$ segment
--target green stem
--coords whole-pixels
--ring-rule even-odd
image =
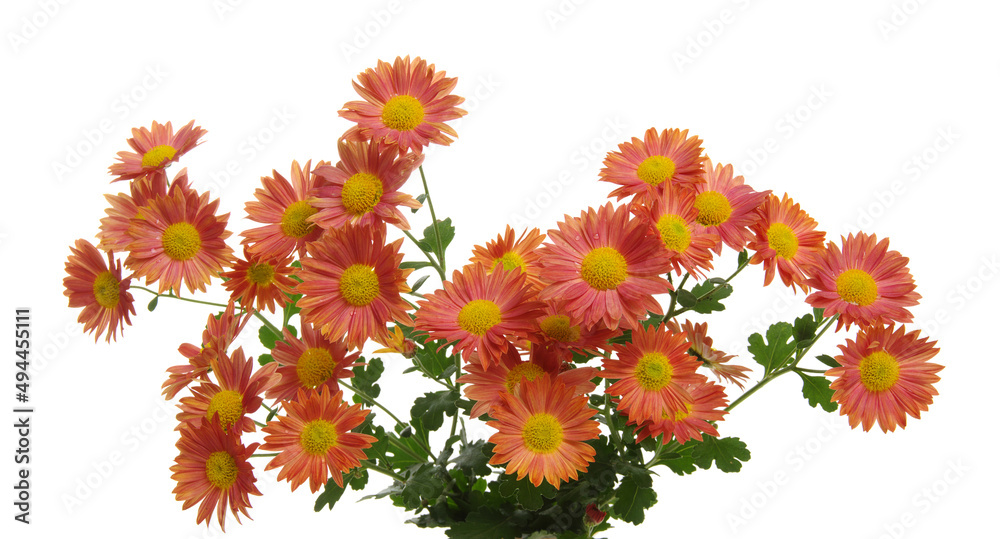
[[[262,321],[262,323],[275,333],[276,335],[283,336],[282,328],[280,329],[272,323],[258,311],[254,310],[253,313],[255,317]]]
[[[364,468],[381,473],[394,479],[401,482],[405,482],[405,478],[391,470],[386,469],[376,465],[372,463],[367,460],[362,460],[361,464]]]
[[[431,254],[423,250],[420,246],[419,241],[413,234],[408,231],[404,230],[403,232],[418,248],[425,255],[432,266],[439,274],[442,280],[445,280],[445,272],[442,266],[435,259]]]
[[[677,300],[677,291],[681,290],[686,282],[690,275],[689,273],[685,273],[680,282],[671,293],[671,298],[668,310],[666,315],[664,318],[664,322],[668,321],[673,318]]]
[[[228,305],[180,297],[173,294],[174,293],[161,294],[153,290],[140,286],[131,285],[129,289],[136,289],[145,291],[153,294],[158,297],[162,297],[176,299],[183,301],[200,304],[218,307],[225,309]]]
[[[735,272],[725,279],[724,283],[717,285],[707,292],[696,298],[696,304],[711,296],[724,286],[728,285],[730,281],[746,268],[749,264],[749,260],[739,265]],[[690,307],[686,307],[677,311],[673,316],[679,315],[692,309]]]
[[[380,409],[390,416],[399,425],[405,427],[409,426],[409,424],[402,421],[394,414],[384,406],[372,397],[360,390],[338,378],[338,381],[341,385],[350,389],[358,396],[371,405]],[[421,448],[429,455],[433,454],[428,446],[418,437],[416,439]]]
[[[757,391],[779,376],[791,370],[790,368],[782,368],[766,376],[759,382],[744,393],[732,403],[724,409],[730,411]]]
[[[400,450],[406,453],[415,459],[419,461],[426,461],[427,456],[422,456],[417,454],[411,449],[400,441],[397,436],[393,433],[386,433],[388,437],[388,442],[395,447]]]
[[[424,172],[421,164],[419,168],[427,203],[431,214],[437,245],[437,253],[443,280],[445,279],[444,273],[445,275],[446,264],[444,258],[444,250],[438,227],[438,223]]]
[[[274,457],[278,455],[280,453],[255,453],[251,455],[250,454],[250,458],[259,457]]]
[[[610,396],[605,392],[605,404],[603,412],[614,444],[618,453],[623,455],[624,453],[623,443],[619,433],[614,427],[611,409],[611,403]]]
[[[798,372],[812,373],[817,374],[825,374],[826,372],[825,370],[815,369],[802,368],[796,367],[794,370]]]

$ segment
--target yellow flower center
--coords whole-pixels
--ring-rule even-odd
[[[794,257],[797,251],[798,245],[798,238],[790,227],[783,223],[774,223],[767,229],[767,238],[769,247],[776,251],[777,255],[786,259],[790,259]]]
[[[520,255],[510,250],[494,260],[493,270],[498,266],[502,265],[505,270],[509,271],[515,268],[519,268],[521,271],[526,272],[526,266],[524,261]]]
[[[310,422],[305,425],[300,435],[300,444],[304,451],[311,455],[325,455],[330,448],[336,446],[338,442],[338,435],[336,427],[332,422],[322,419],[318,419]]]
[[[340,290],[345,301],[354,306],[361,307],[369,305],[379,294],[379,281],[373,267],[363,264],[354,264],[345,270],[340,280]]]
[[[675,422],[678,422],[686,418],[690,415],[693,408],[691,404],[685,403],[685,410],[679,410],[672,415],[666,409],[662,414],[662,419],[671,419]]]
[[[837,294],[846,302],[861,306],[867,306],[873,303],[877,298],[877,285],[873,277],[865,271],[858,269],[848,269],[839,275],[836,280]]]
[[[628,266],[623,254],[611,247],[599,247],[590,251],[583,259],[581,265],[581,278],[593,288],[599,290],[615,289],[625,281],[628,275]]]
[[[657,227],[664,245],[668,249],[681,253],[685,252],[691,242],[691,231],[685,220],[679,216],[674,214],[666,214],[659,218],[657,222]]]
[[[184,261],[192,258],[201,250],[201,240],[200,235],[194,226],[185,222],[180,222],[168,226],[163,233],[161,240],[164,253],[173,260],[180,261]]]
[[[422,123],[425,113],[424,109],[419,100],[412,96],[406,95],[401,95],[390,98],[383,108],[381,118],[384,125],[389,128],[399,131],[409,131],[414,129]]]
[[[223,490],[228,489],[236,480],[238,476],[238,468],[234,458],[227,451],[217,451],[210,454],[205,463],[205,470],[206,476],[210,483],[218,489]]]
[[[460,327],[469,333],[479,336],[484,335],[489,329],[501,322],[501,315],[499,306],[492,301],[483,299],[471,300],[459,312],[457,320]]]
[[[637,174],[640,180],[650,185],[658,185],[664,181],[672,179],[676,169],[675,164],[669,157],[657,155],[646,158],[637,168]]]
[[[551,454],[559,448],[563,439],[563,429],[555,417],[546,413],[537,413],[528,418],[522,430],[522,436],[526,448],[530,451],[537,454]]]
[[[346,211],[353,215],[363,215],[373,210],[380,200],[383,193],[383,186],[381,181],[375,176],[369,173],[359,172],[348,178],[342,189],[342,195],[343,205]]]
[[[120,283],[110,271],[105,271],[97,276],[93,284],[93,293],[95,298],[99,305],[107,309],[113,308],[117,306],[119,301],[119,289]]]
[[[285,210],[282,215],[280,226],[283,234],[289,237],[300,238],[311,232],[316,225],[307,221],[309,217],[318,212],[318,210],[305,201],[298,201],[289,205]]]
[[[248,280],[260,286],[270,285],[272,282],[274,274],[274,267],[271,265],[263,262],[250,264],[246,273]]]
[[[716,191],[706,191],[697,195],[694,202],[694,205],[698,212],[696,220],[704,226],[717,226],[727,221],[732,213],[732,208],[726,196]]]
[[[634,372],[634,376],[641,387],[647,391],[658,391],[669,384],[672,380],[673,368],[667,357],[660,353],[656,352],[651,352],[642,356],[637,363]]]
[[[222,390],[214,395],[211,399],[206,414],[206,419],[211,420],[213,416],[218,415],[219,422],[223,429],[227,429],[240,419],[244,412],[242,396],[239,392],[231,390]]]
[[[334,372],[336,366],[336,362],[328,350],[321,348],[309,348],[299,356],[296,367],[296,373],[300,382],[304,387],[311,388],[315,388],[329,379]]]
[[[545,335],[551,339],[556,341],[565,343],[578,341],[580,339],[581,331],[579,326],[571,325],[569,316],[565,315],[551,315],[541,321],[540,326]]]
[[[155,167],[159,167],[166,161],[172,160],[176,153],[176,149],[169,145],[159,145],[144,153],[142,159],[141,164],[143,168]]]
[[[522,380],[531,381],[544,374],[544,369],[533,363],[522,363],[517,365],[508,372],[505,379],[505,387],[508,393],[513,393],[515,388]]]
[[[867,356],[861,360],[858,367],[861,381],[864,386],[870,391],[875,392],[879,392],[887,390],[893,387],[899,379],[899,364],[893,356],[884,351],[877,351]]]

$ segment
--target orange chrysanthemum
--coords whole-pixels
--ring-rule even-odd
[[[147,285],[159,281],[158,293],[169,290],[179,293],[182,282],[192,293],[196,290],[204,291],[211,278],[218,275],[232,261],[232,250],[224,241],[232,234],[226,229],[229,213],[217,217],[219,199],[209,202],[207,193],[200,195],[191,189],[177,189],[167,195],[150,200],[148,205],[140,209],[141,216],[132,219],[130,231],[135,239],[128,245],[129,254],[125,261],[126,267],[132,269],[136,277],[145,277]]]
[[[888,251],[888,238],[878,242],[876,236],[859,233],[842,239],[843,251],[830,241],[826,248],[813,257],[809,272],[811,276],[805,283],[816,290],[805,299],[812,307],[824,309],[824,317],[830,317],[839,313],[838,329],[855,323],[863,327],[892,321],[905,323],[912,321],[912,314],[905,308],[918,304],[920,295],[916,293],[913,279],[906,265],[909,259],[903,256],[897,251]]]
[[[247,510],[250,506],[249,495],[262,495],[255,485],[256,479],[248,459],[259,446],[256,442],[244,447],[236,430],[223,431],[217,420],[194,427],[181,429],[180,438],[176,445],[180,452],[170,469],[173,473],[171,477],[177,484],[173,491],[177,500],[184,502],[182,509],[185,510],[200,502],[197,517],[197,525],[204,521],[209,524],[214,510],[219,524],[224,532],[227,507],[239,523],[239,512],[250,519]]]
[[[412,60],[408,56],[404,58],[397,57],[392,65],[380,60],[374,70],[370,68],[358,75],[358,82],[353,83],[355,90],[366,100],[347,102],[339,113],[342,118],[358,123],[344,134],[344,139],[356,141],[380,140],[399,146],[401,153],[409,151],[421,152],[423,147],[433,143],[449,145],[457,133],[443,122],[463,117],[467,112],[456,107],[465,99],[451,94],[457,84],[457,78],[447,78],[444,71],[436,72],[434,66],[417,57]]]
[[[274,375],[278,365],[270,362],[253,372],[254,360],[245,356],[241,347],[237,349],[229,356],[224,355],[210,362],[212,371],[218,380],[218,384],[206,381],[191,389],[194,396],[180,399],[177,429],[202,425],[217,417],[221,428],[241,432],[255,432],[255,425],[249,415],[259,409],[263,401],[262,395],[278,378]]]
[[[698,211],[695,207],[695,191],[671,186],[665,188],[649,200],[646,206],[633,206],[633,211],[647,223],[649,235],[660,240],[658,244],[668,257],[673,270],[680,274],[687,272],[704,278],[704,271],[712,269],[712,251],[719,242],[719,235],[709,232],[697,221]]]
[[[536,488],[544,480],[558,489],[562,481],[576,480],[579,472],[585,472],[596,455],[596,450],[585,441],[599,437],[599,424],[590,418],[598,411],[589,407],[586,395],[576,395],[576,390],[546,374],[532,381],[523,381],[514,393],[502,393],[501,404],[492,409],[495,420],[486,424],[498,430],[488,441],[496,445],[490,463],[496,465],[507,463],[505,474],[517,474],[518,481],[526,477]]]
[[[822,251],[826,232],[816,230],[817,223],[786,194],[780,200],[774,195],[770,195],[758,210],[762,218],[751,228],[755,235],[748,248],[756,252],[750,259],[751,264],[764,264],[765,276],[764,285],[769,285],[774,278],[776,268],[783,283],[795,290],[796,286],[809,293],[809,287],[805,285],[806,277],[804,270],[811,263],[814,256]]]
[[[119,151],[117,159],[122,162],[109,166],[109,173],[117,176],[112,182],[128,180],[152,173],[161,172],[167,167],[200,143],[199,139],[207,132],[200,127],[195,125],[193,120],[174,133],[170,121],[163,125],[154,121],[150,130],[144,127],[131,129],[133,137],[127,141],[135,152]]]
[[[370,226],[378,220],[409,231],[410,225],[398,206],[416,209],[422,205],[411,196],[399,191],[410,175],[423,161],[423,154],[410,153],[400,156],[398,146],[367,142],[349,142],[341,140],[338,144],[340,160],[335,166],[326,165],[316,169],[315,174],[327,182],[317,191],[317,197],[313,203],[319,211],[308,219],[324,229],[340,228],[349,223],[360,226]]]
[[[516,268],[526,274],[528,283],[540,290],[545,286],[539,278],[539,256],[537,249],[545,239],[545,235],[540,233],[538,229],[525,230],[515,242],[515,231],[508,225],[503,235],[498,235],[496,239],[487,243],[485,247],[476,245],[469,262],[482,264],[490,271],[499,266],[509,271]]]
[[[725,379],[743,389],[743,381],[750,379],[747,373],[752,372],[750,368],[738,365],[731,365],[727,362],[737,356],[728,354],[713,348],[713,339],[707,335],[707,323],[692,324],[689,320],[685,320],[683,327],[679,326],[675,320],[671,319],[667,323],[667,329],[674,333],[684,333],[690,345],[689,353],[693,352],[702,363],[702,366],[708,369],[721,381]]]
[[[618,380],[605,390],[608,395],[620,396],[619,411],[627,413],[630,421],[637,423],[661,419],[664,413],[671,415],[686,411],[694,400],[686,388],[695,385],[704,384],[708,378],[695,372],[701,364],[696,358],[688,354],[689,345],[684,334],[672,333],[660,325],[632,331],[632,343],[615,346],[616,359],[604,359],[602,376],[607,379]]]
[[[564,301],[567,315],[589,328],[601,322],[612,331],[620,326],[635,328],[648,312],[662,313],[661,307],[652,295],[668,292],[672,287],[659,275],[669,270],[669,261],[655,239],[646,234],[647,225],[643,220],[630,218],[628,205],[614,209],[610,202],[596,210],[590,208],[578,218],[565,217],[564,221],[558,223],[558,230],[549,230],[548,235],[550,242],[540,248],[541,279],[549,285],[539,293],[543,301]]]
[[[130,194],[120,193],[116,195],[105,195],[106,200],[112,205],[104,211],[108,216],[101,219],[100,231],[97,235],[99,242],[98,247],[106,251],[113,252],[125,251],[134,238],[130,232],[131,221],[139,215],[139,208],[148,204],[150,200],[167,194],[168,188],[165,174],[160,173],[153,173],[139,177],[129,183]],[[186,169],[173,181],[175,185],[187,187]]]
[[[589,328],[571,319],[561,301],[547,301],[542,313],[536,320],[537,324],[533,331],[528,335],[528,339],[537,346],[552,347],[570,353],[600,355],[601,350],[610,349],[609,340],[621,334],[621,330],[611,330],[604,326],[602,322],[598,322]]]
[[[600,180],[620,185],[608,195],[620,200],[635,194],[637,203],[671,185],[689,187],[703,182],[703,162],[707,159],[702,154],[701,139],[695,136],[687,137],[688,130],[668,129],[658,133],[654,127],[646,131],[643,141],[633,136],[630,142],[619,144],[619,151],[609,152],[600,173]]]
[[[277,342],[271,353],[275,361],[279,366],[277,373],[281,377],[280,381],[270,388],[267,393],[267,399],[286,400],[293,400],[300,389],[317,389],[322,386],[334,391],[338,391],[338,379],[353,377],[352,367],[357,366],[355,362],[360,357],[360,351],[347,355],[347,346],[341,341],[329,341],[309,323],[302,325],[302,338],[300,339],[290,333],[288,329],[284,329],[284,340]]]
[[[291,182],[274,170],[271,176],[261,177],[262,187],[254,191],[255,201],[246,202],[245,207],[249,219],[265,225],[244,231],[242,243],[250,245],[250,252],[266,257],[274,258],[285,257],[297,251],[299,258],[305,256],[307,243],[317,240],[324,231],[309,220],[319,209],[312,204],[323,181],[310,170],[311,161],[300,167],[297,161],[293,161],[291,167]],[[321,161],[317,167],[328,165],[326,161]]]
[[[389,333],[386,324],[392,320],[409,325],[412,321],[406,311],[409,307],[400,295],[410,290],[405,280],[412,270],[399,268],[403,256],[399,251],[403,239],[385,245],[386,232],[383,225],[368,229],[349,225],[343,229],[330,231],[321,240],[308,245],[309,258],[303,259],[299,277],[304,281],[296,286],[296,291],[305,295],[298,303],[303,320],[315,324],[331,341],[345,338],[349,347],[360,349],[367,339],[389,339]]]
[[[704,227],[707,232],[717,234],[722,240],[714,245],[715,254],[721,254],[722,243],[737,251],[742,251],[748,242],[753,239],[753,234],[748,228],[756,223],[760,217],[756,210],[770,194],[771,191],[757,192],[745,184],[742,176],[734,176],[732,165],[717,165],[713,168],[711,160],[705,162],[705,182],[694,186],[695,197],[693,204],[696,211],[696,222]]]
[[[83,308],[77,321],[84,324],[84,332],[94,332],[95,341],[107,330],[106,342],[115,339],[126,324],[131,325],[129,314],[135,315],[133,304],[133,297],[129,291],[130,277],[123,279],[121,273],[121,262],[114,260],[112,254],[108,251],[106,264],[102,252],[84,239],[79,239],[71,249],[71,254],[64,265],[68,275],[63,279],[64,295],[68,297],[69,308]]]
[[[417,331],[426,332],[431,340],[443,339],[447,342],[459,341],[454,345],[456,352],[461,351],[464,360],[468,362],[475,351],[485,368],[498,361],[514,340],[526,337],[543,304],[535,300],[536,292],[526,281],[526,274],[519,271],[498,270],[488,274],[483,266],[477,264],[453,271],[452,280],[444,282],[441,289],[427,295],[419,302],[414,327]]]
[[[724,389],[713,382],[687,387],[692,400],[685,409],[672,414],[665,411],[660,419],[641,423],[635,432],[637,443],[648,437],[655,438],[663,434],[662,443],[667,444],[673,435],[678,443],[683,444],[690,439],[702,441],[702,432],[718,438],[719,433],[709,421],[721,421],[728,412],[724,410],[728,403]]]
[[[251,253],[248,247],[244,246],[244,259],[236,259],[231,270],[220,274],[225,279],[224,286],[230,293],[233,300],[238,302],[247,309],[266,310],[274,312],[276,308],[283,308],[288,300],[286,294],[292,294],[297,282],[292,277],[293,269],[288,258],[265,258]]]
[[[906,332],[904,325],[896,329],[892,323],[887,326],[879,324],[860,330],[855,340],[848,339],[845,345],[838,345],[842,353],[835,358],[841,366],[827,371],[825,376],[836,377],[829,387],[835,390],[832,400],[840,404],[840,415],[847,415],[852,429],[860,424],[866,432],[877,422],[883,432],[894,431],[897,425],[905,429],[907,414],[919,420],[921,411],[926,411],[938,392],[932,385],[940,380],[936,373],[944,367],[927,361],[939,352],[934,341],[929,342],[927,337],[920,338],[920,331]]]
[[[231,300],[225,310],[218,318],[213,314],[209,315],[200,345],[185,343],[178,348],[179,353],[187,359],[189,363],[168,368],[169,377],[162,385],[164,397],[170,401],[182,389],[196,379],[208,380],[207,376],[211,366],[211,362],[226,354],[229,346],[246,325],[252,315],[250,312],[241,312],[239,316],[235,313],[235,303]]]
[[[293,491],[308,479],[311,492],[315,493],[324,486],[331,475],[337,486],[343,487],[342,473],[361,465],[361,461],[367,458],[363,450],[370,447],[377,439],[371,435],[349,432],[364,421],[370,410],[362,410],[358,404],[348,406],[342,399],[342,392],[338,391],[332,394],[326,385],[319,391],[300,390],[295,400],[284,403],[284,409],[288,415],[280,415],[261,429],[267,434],[262,450],[280,452],[266,466],[266,470],[281,467],[277,480],[288,480]]]

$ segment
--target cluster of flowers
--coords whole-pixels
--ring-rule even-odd
[[[474,252],[469,264],[412,307],[403,297],[411,269],[402,268],[401,239],[388,242],[388,226],[410,229],[400,207],[419,208],[422,203],[399,190],[421,163],[428,143],[449,144],[456,133],[443,122],[462,117],[461,98],[450,93],[458,83],[422,60],[406,57],[364,71],[353,85],[364,100],[346,103],[339,115],[356,123],[338,142],[339,163],[292,163],[290,180],[273,171],[246,205],[248,217],[263,226],[242,232],[243,258],[226,245],[228,214],[217,216],[218,202],[192,189],[184,169],[168,181],[165,168],[199,144],[205,131],[191,123],[174,132],[170,123],[134,130],[130,147],[110,169],[116,181],[129,181],[130,194],[110,195],[96,245],[78,239],[67,262],[66,294],[87,329],[111,342],[135,313],[129,282],[158,283],[157,296],[200,290],[220,275],[232,299],[221,316],[209,316],[200,344],[183,344],[179,350],[188,362],[170,369],[163,393],[171,399],[187,387],[191,395],[180,399],[175,493],[186,509],[200,502],[197,522],[248,512],[250,494],[259,495],[249,458],[257,449],[278,452],[267,464],[295,489],[308,479],[312,492],[361,464],[375,437],[353,431],[370,412],[343,400],[338,381],[351,376],[363,346],[371,339],[385,346],[381,351],[412,355],[416,343],[403,337],[402,325],[431,340],[444,340],[465,361],[460,382],[476,417],[488,416],[495,446],[492,463],[537,485],[573,480],[593,462],[599,427],[588,399],[600,377],[613,382],[604,389],[641,438],[656,437],[663,443],[714,436],[729,404],[724,387],[700,373],[699,368],[741,388],[751,369],[728,363],[734,357],[714,349],[705,323],[648,323],[649,313],[664,315],[655,295],[673,293],[672,274],[703,278],[723,247],[754,252],[748,262],[765,267],[765,286],[778,274],[785,285],[810,293],[805,301],[838,319],[838,329],[859,325],[859,335],[840,347],[839,366],[828,371],[840,410],[855,425],[891,430],[928,408],[940,366],[926,362],[938,351],[930,341],[893,324],[910,322],[918,297],[904,257],[873,236],[861,234],[826,244],[814,221],[789,198],[753,190],[730,166],[715,165],[704,155],[700,139],[677,129],[649,130],[608,155],[600,179],[619,186],[610,194],[618,200],[566,218],[544,236],[535,228],[518,235],[511,228]],[[290,306],[301,310],[301,335],[286,324],[272,352],[274,361],[257,368],[241,349],[228,350],[251,317]],[[282,413],[262,427],[265,442],[244,444],[240,436],[258,428],[250,416],[263,406],[263,397],[280,401]],[[600,368],[580,359],[600,358]]]

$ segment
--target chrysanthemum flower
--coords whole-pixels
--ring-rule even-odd
[[[696,211],[696,220],[707,232],[717,234],[721,239],[714,247],[716,254],[721,254],[722,243],[737,251],[742,251],[748,242],[753,239],[753,233],[748,229],[761,218],[756,210],[769,195],[771,191],[757,192],[745,184],[742,176],[734,176],[732,165],[716,165],[714,168],[710,159],[705,162],[705,182],[694,186],[695,197],[693,205]]]
[[[280,381],[267,391],[267,399],[286,400],[294,399],[299,389],[317,389],[323,385],[334,392],[338,390],[338,379],[354,377],[351,368],[355,366],[361,352],[347,354],[347,346],[341,341],[329,341],[309,323],[302,325],[302,338],[297,338],[284,328],[284,341],[278,341],[271,353],[275,361],[279,366],[277,373],[281,377]]]
[[[939,352],[934,341],[929,342],[927,337],[920,338],[920,331],[906,332],[904,325],[896,329],[892,323],[886,326],[879,324],[860,330],[855,340],[848,339],[845,345],[838,345],[842,353],[834,358],[843,366],[828,370],[825,376],[836,377],[829,387],[835,390],[832,400],[840,404],[840,415],[847,415],[852,429],[860,424],[866,432],[877,422],[883,432],[894,431],[897,425],[905,429],[907,414],[919,420],[921,411],[926,411],[938,392],[932,385],[940,380],[936,373],[944,367],[927,361]]]
[[[185,343],[178,348],[179,353],[187,359],[189,363],[168,368],[169,377],[162,385],[164,397],[170,401],[182,389],[196,379],[208,380],[207,376],[212,362],[226,354],[230,345],[246,325],[252,315],[250,312],[241,312],[239,316],[235,313],[235,303],[231,300],[225,310],[218,318],[213,314],[209,315],[200,345]]]
[[[249,219],[265,225],[244,231],[242,243],[249,245],[251,252],[264,257],[285,257],[297,251],[299,258],[305,256],[307,243],[317,240],[324,231],[308,219],[319,210],[313,205],[319,186],[323,185],[323,180],[311,171],[311,160],[301,167],[295,160],[291,166],[291,182],[276,171],[272,171],[272,176],[261,177],[262,187],[254,191],[255,201],[246,202],[245,207]],[[321,161],[317,167],[327,165],[326,161]]]
[[[540,290],[545,286],[539,278],[539,256],[537,249],[545,239],[545,235],[540,233],[538,229],[525,230],[515,242],[515,231],[508,225],[503,236],[498,235],[496,240],[489,241],[485,247],[476,245],[469,262],[482,264],[490,271],[499,266],[509,271],[516,268],[526,274],[528,283]]]
[[[239,523],[239,512],[250,519],[246,509],[250,507],[249,495],[262,495],[255,485],[256,479],[248,459],[260,445],[254,442],[244,447],[236,430],[223,431],[217,420],[194,427],[181,429],[180,438],[176,445],[180,452],[170,469],[173,473],[171,477],[177,484],[173,491],[177,500],[185,502],[181,509],[185,510],[200,502],[197,517],[197,525],[204,521],[209,525],[213,511],[216,512],[218,524],[224,530],[227,507]]]
[[[600,322],[613,331],[620,326],[635,328],[648,312],[661,313],[661,307],[652,295],[668,292],[671,288],[669,283],[659,275],[669,270],[670,263],[657,241],[646,233],[647,223],[640,219],[631,219],[627,205],[615,209],[609,203],[596,211],[591,207],[578,218],[565,217],[564,221],[557,223],[558,230],[549,230],[548,235],[550,242],[541,247],[541,279],[549,284],[539,295],[543,301],[560,300],[565,302],[566,314],[589,328]]]
[[[918,304],[920,295],[916,293],[913,279],[906,265],[909,260],[897,251],[888,251],[889,239],[877,240],[876,236],[861,233],[842,238],[843,251],[832,242],[828,242],[827,248],[812,257],[813,263],[809,268],[810,278],[804,283],[816,290],[805,299],[812,307],[824,309],[824,317],[830,317],[839,313],[838,328],[856,323],[861,327],[893,321],[906,323],[912,321],[912,314],[905,308]]]
[[[288,415],[280,415],[261,429],[267,434],[262,450],[280,452],[266,466],[266,470],[282,467],[276,479],[289,481],[293,491],[308,479],[311,492],[315,493],[324,486],[331,475],[338,486],[343,487],[342,473],[361,465],[360,461],[367,458],[363,450],[370,447],[377,439],[371,435],[349,432],[364,421],[370,410],[362,410],[358,404],[348,406],[342,399],[342,391],[331,393],[327,386],[322,386],[320,390],[300,390],[295,400],[286,402],[283,406]]]
[[[562,371],[563,361],[547,361],[558,356],[554,354],[533,354],[530,360],[524,361],[516,347],[511,346],[501,356],[499,361],[490,365],[486,368],[479,362],[467,362],[462,369],[467,372],[456,381],[464,385],[463,394],[474,402],[469,417],[476,418],[484,414],[492,415],[490,410],[501,403],[501,393],[513,393],[523,381],[532,381],[547,373],[556,378],[567,387],[572,388],[575,395],[586,395],[597,387],[591,380],[599,375],[596,369],[589,367],[570,368]]]
[[[249,415],[259,409],[263,401],[262,394],[278,379],[275,374],[277,363],[269,363],[253,371],[255,361],[245,356],[242,348],[238,348],[229,356],[224,355],[210,362],[212,370],[218,381],[218,385],[207,381],[192,389],[193,397],[180,398],[177,429],[202,425],[217,417],[221,428],[241,432],[255,432],[255,425]]]
[[[747,373],[752,372],[750,368],[738,365],[729,365],[728,361],[738,356],[728,354],[713,348],[713,339],[707,335],[707,323],[692,324],[689,320],[685,320],[683,327],[679,326],[675,320],[671,319],[667,323],[667,329],[675,334],[683,332],[690,345],[689,354],[692,350],[701,361],[703,366],[711,371],[720,381],[724,379],[743,389],[743,381],[750,379]]]
[[[633,330],[631,343],[615,346],[616,359],[604,359],[602,376],[607,379],[618,380],[605,390],[608,395],[620,396],[619,411],[627,413],[630,420],[637,423],[661,419],[664,413],[673,414],[687,410],[687,406],[694,402],[686,387],[705,383],[707,379],[696,371],[701,363],[687,352],[689,345],[684,334],[678,334],[668,331],[662,325],[645,329]]]
[[[690,439],[702,441],[702,433],[717,437],[719,433],[709,421],[721,421],[728,412],[724,410],[728,403],[724,388],[712,382],[687,387],[687,389],[693,400],[685,409],[672,413],[664,412],[660,419],[641,423],[636,431],[636,441],[640,442],[647,437],[657,437],[663,435],[662,441],[665,445],[673,435],[678,443],[683,444]]]
[[[644,134],[644,140],[633,137],[631,141],[619,144],[619,151],[610,152],[604,161],[604,167],[600,172],[600,180],[621,185],[610,193],[609,197],[616,196],[619,201],[631,195],[637,195],[637,202],[671,184],[687,187],[703,182],[703,163],[706,158],[702,154],[701,139],[695,136],[688,137],[688,130],[668,129],[658,133],[655,128],[651,128]]]
[[[308,220],[325,229],[341,228],[347,223],[362,226],[370,226],[378,220],[393,225],[408,231],[410,226],[406,218],[398,207],[417,208],[422,206],[416,199],[398,190],[407,180],[411,172],[421,164],[424,156],[415,152],[400,156],[398,146],[369,142],[349,142],[341,140],[338,144],[340,160],[335,166],[326,165],[316,169],[315,174],[327,182],[319,190],[313,204],[319,211]]]
[[[113,252],[125,251],[134,239],[130,232],[131,220],[139,216],[139,209],[149,203],[153,198],[166,195],[168,187],[165,175],[160,173],[153,173],[137,178],[129,183],[130,194],[120,193],[116,195],[105,195],[106,200],[112,205],[104,211],[108,216],[101,219],[100,231],[97,235],[99,242],[98,247],[106,251]],[[178,176],[175,182],[181,181],[186,187],[186,168]]]
[[[71,249],[71,254],[64,265],[68,275],[64,278],[64,295],[68,297],[69,308],[83,308],[78,318],[78,322],[83,323],[85,332],[93,332],[96,340],[107,330],[106,341],[117,339],[117,335],[126,324],[131,325],[129,314],[135,315],[133,304],[133,297],[128,290],[131,277],[123,279],[121,273],[121,262],[114,261],[112,254],[108,251],[106,264],[102,252],[84,239],[79,239]]]
[[[407,313],[408,305],[400,295],[409,291],[406,279],[412,269],[399,269],[403,256],[399,251],[403,239],[385,245],[386,232],[383,224],[370,229],[348,225],[345,229],[331,231],[320,240],[308,245],[309,258],[302,259],[302,269],[298,276],[304,281],[296,286],[296,291],[305,295],[298,303],[303,320],[314,324],[332,341],[345,338],[349,348],[360,348],[369,339],[388,339],[389,335],[386,324],[392,320],[409,325],[412,321]]]
[[[756,251],[750,259],[751,264],[764,264],[765,276],[764,285],[769,285],[774,278],[776,268],[783,283],[795,290],[796,286],[809,293],[809,287],[805,285],[806,277],[803,269],[811,263],[813,256],[822,252],[825,232],[816,230],[817,223],[786,194],[779,200],[775,195],[770,195],[759,209],[761,219],[751,228],[756,237],[749,243],[749,249]]]
[[[230,270],[220,275],[227,280],[223,284],[226,289],[230,291],[232,298],[248,309],[275,311],[276,306],[281,309],[288,302],[286,294],[291,294],[297,282],[290,276],[294,271],[288,258],[268,259],[251,253],[248,247],[244,246],[244,259],[237,259]]]
[[[501,404],[492,409],[495,420],[486,423],[499,431],[490,437],[489,442],[495,444],[494,454],[489,463],[496,465],[507,463],[505,474],[517,474],[518,481],[527,476],[530,482],[537,487],[544,480],[558,489],[562,481],[576,480],[579,472],[585,472],[596,455],[596,450],[585,441],[599,437],[599,424],[590,418],[598,411],[589,407],[586,396],[574,394],[576,390],[545,374],[532,381],[522,382],[514,393],[502,393]]]
[[[531,342],[540,346],[549,346],[572,353],[599,355],[601,350],[610,349],[609,340],[621,334],[621,330],[610,330],[599,322],[588,328],[573,320],[566,314],[566,310],[562,301],[550,301],[545,303],[542,314],[536,319],[537,327],[527,336]]]
[[[398,353],[407,358],[415,357],[416,343],[412,339],[406,338],[400,326],[395,325],[391,336],[387,339],[383,338],[375,340],[384,347],[373,351],[372,354],[387,353]]]
[[[647,224],[649,235],[660,240],[659,245],[669,258],[671,269],[679,274],[687,272],[693,275],[704,277],[704,271],[712,269],[712,251],[719,242],[719,236],[706,230],[697,220],[698,212],[694,205],[695,195],[693,190],[670,186],[666,187],[641,206],[633,206],[633,211]]]
[[[496,363],[514,340],[526,337],[543,304],[535,300],[536,292],[526,281],[526,275],[519,271],[498,270],[488,274],[483,266],[477,264],[453,271],[452,280],[444,282],[441,289],[427,295],[420,301],[414,325],[415,330],[428,333],[431,340],[459,341],[454,345],[456,352],[461,351],[464,360],[469,361],[473,352],[477,352],[484,368]]]
[[[421,152],[423,147],[433,143],[449,145],[458,134],[443,122],[463,117],[467,112],[456,107],[465,99],[451,94],[457,84],[457,78],[446,78],[444,71],[436,72],[434,66],[417,57],[412,60],[408,56],[404,58],[397,57],[392,65],[380,60],[374,70],[370,68],[358,75],[358,82],[353,82],[354,88],[366,100],[347,102],[339,113],[342,118],[358,123],[344,134],[344,139],[356,141],[380,140],[399,146],[401,153],[409,151]]]
[[[125,261],[125,266],[133,270],[137,278],[145,277],[147,285],[159,281],[158,293],[168,290],[179,293],[182,282],[193,293],[196,289],[204,291],[211,278],[218,275],[232,260],[232,250],[224,241],[232,234],[226,229],[229,213],[217,217],[219,199],[208,203],[208,193],[199,196],[194,190],[178,189],[167,195],[150,200],[148,205],[140,209],[141,216],[132,220],[130,230],[135,239],[128,245],[129,254]]]
[[[115,163],[109,167],[110,174],[117,176],[112,182],[132,179],[150,173],[160,172],[200,143],[199,139],[207,132],[200,127],[195,125],[193,120],[174,133],[170,121],[163,125],[154,121],[150,130],[144,127],[131,129],[133,137],[127,141],[135,152],[119,151],[117,159],[122,163]]]

